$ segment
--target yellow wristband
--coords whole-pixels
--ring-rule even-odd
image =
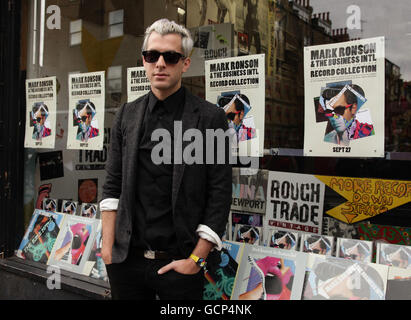
[[[201,258],[193,254],[191,254],[190,257],[199,267],[203,268],[205,266],[206,262],[204,258]]]

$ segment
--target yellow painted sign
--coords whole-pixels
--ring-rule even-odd
[[[346,202],[326,212],[329,215],[339,220],[349,224],[355,223],[375,216],[383,213],[407,203],[411,201],[411,181],[389,180],[379,179],[357,178],[326,176],[315,176],[317,178],[346,199]]]

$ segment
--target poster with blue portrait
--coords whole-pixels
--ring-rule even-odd
[[[333,44],[305,47],[304,52],[305,103],[304,156],[357,157],[384,157],[385,72],[385,37],[377,37]]]
[[[210,60],[205,61],[205,78],[206,100],[216,105],[225,111],[226,117],[232,143],[231,146],[232,155],[243,157],[262,157],[264,152],[264,134],[265,112],[265,54],[257,54],[230,58],[226,58]]]

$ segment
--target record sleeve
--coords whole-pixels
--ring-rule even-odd
[[[385,296],[388,271],[388,267],[372,263],[368,263],[322,255],[309,254],[303,294],[303,300],[384,300]]]
[[[246,243],[253,245],[262,245],[263,241],[262,236],[263,236],[262,232],[262,228],[260,227],[250,225],[236,224],[234,230],[233,240],[237,242]]]
[[[377,263],[389,266],[393,266],[407,269],[411,269],[411,246],[398,245],[386,243],[377,242],[376,247],[376,261]]]
[[[298,232],[287,231],[283,230],[275,229],[277,228],[264,227],[263,232],[264,246],[288,250],[297,250],[298,248],[299,240],[300,236]]]
[[[64,219],[65,215],[58,213],[47,212],[39,209],[35,209],[28,227],[16,253],[17,257],[46,264],[50,256],[60,229],[62,223]]]
[[[306,253],[290,250],[286,250],[245,244],[235,282],[232,296],[232,300],[300,300],[303,288],[305,271],[308,256]]]
[[[387,286],[386,295],[386,300],[411,300],[411,270],[402,268],[394,267],[389,267],[388,274]]]
[[[342,237],[340,238],[358,239],[360,238],[359,229],[359,223],[352,224],[348,224],[341,221],[332,217],[323,217],[322,234],[330,236],[337,238]]]
[[[241,254],[244,244],[230,241],[223,241],[223,246],[222,250],[218,252],[216,251],[210,254],[207,259],[207,263],[205,273],[206,283],[204,289],[204,294],[203,296],[204,300],[230,300]]]
[[[340,258],[348,259],[357,260],[365,262],[372,262],[372,251],[373,245],[372,241],[367,241],[363,240],[353,239],[337,238],[336,256]]]
[[[97,204],[87,203],[82,203],[81,208],[80,214],[79,215],[83,217],[94,218],[97,216],[98,209],[98,205]]]
[[[41,209],[45,210],[43,211],[53,212],[57,212],[58,210],[58,199],[44,198],[42,204],[42,208]]]
[[[302,234],[301,238],[300,251],[308,253],[320,254],[325,255],[332,255],[333,251],[334,239],[333,237],[329,236],[310,234]]]
[[[258,227],[262,227],[263,220],[261,215],[259,214],[255,214],[244,212],[230,211],[230,218],[229,222],[231,226],[231,233],[229,233],[230,238],[227,240],[235,241],[236,235],[235,237],[236,226],[237,224],[253,226]]]
[[[65,200],[64,201],[63,199],[62,204],[61,212],[67,214],[72,215],[76,215],[79,206],[77,201]]]
[[[61,226],[59,234],[47,265],[52,265],[68,271],[82,274],[87,261],[88,261],[90,253],[95,241],[97,229],[100,220],[77,216],[67,215]]]
[[[98,224],[96,234],[95,241],[93,242],[93,246],[90,253],[88,260],[85,265],[83,273],[84,274],[91,277],[95,279],[99,279],[104,281],[108,281],[108,277],[106,268],[103,260],[101,255],[102,241],[102,227],[101,220],[98,220]]]
[[[232,223],[234,227],[237,224],[245,224],[255,226],[262,227],[263,223],[261,214],[256,214],[245,212],[231,211],[232,213]]]

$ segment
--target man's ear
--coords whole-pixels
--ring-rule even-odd
[[[182,72],[184,73],[187,72],[187,71],[189,68],[191,64],[191,59],[192,58],[188,57],[184,59],[183,64],[183,68]]]

